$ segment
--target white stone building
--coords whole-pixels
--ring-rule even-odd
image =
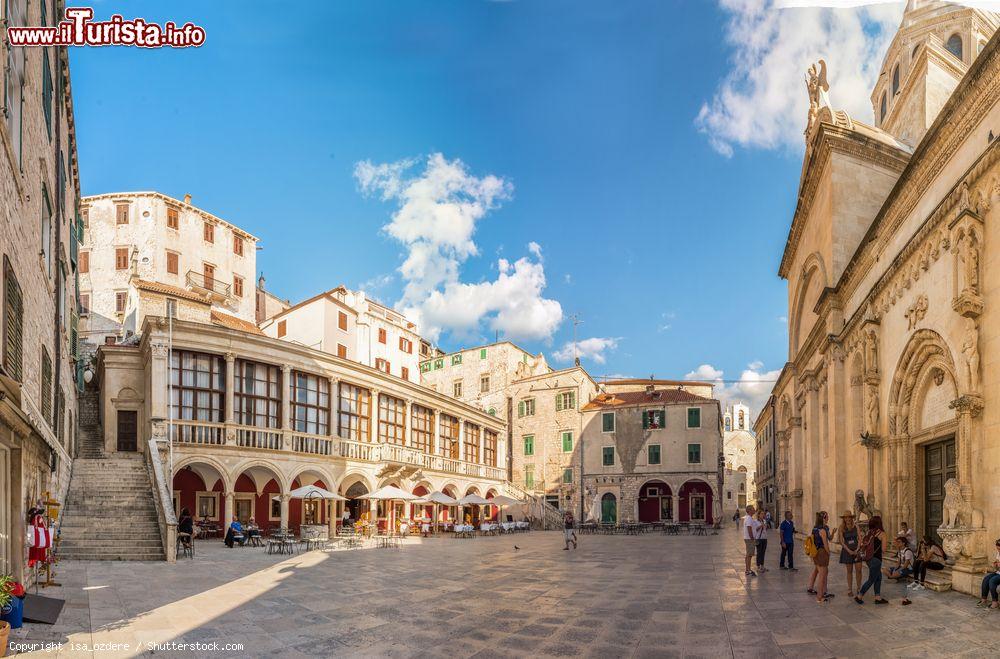
[[[81,308],[85,311],[81,319],[81,336],[97,344],[120,340],[137,331],[143,325],[138,306],[137,281],[168,285],[203,298],[219,313],[255,323],[255,290],[257,238],[237,226],[192,205],[190,194],[181,201],[157,192],[125,192],[89,196],[82,199],[85,248],[81,250]],[[157,315],[168,315],[165,307]]]
[[[370,366],[385,373],[412,382],[420,382],[419,367],[423,342],[414,324],[398,313],[368,298],[364,292],[350,290],[340,286],[278,311],[259,324],[261,330],[268,336],[296,343]]]
[[[724,467],[727,477],[740,473],[746,476],[736,477],[744,484],[746,503],[756,503],[757,496],[755,478],[757,463],[756,451],[757,441],[752,431],[752,420],[748,406],[740,402],[726,407],[724,414],[724,428],[723,445]],[[724,489],[728,491],[738,491],[740,483],[735,481],[731,483],[725,482]]]

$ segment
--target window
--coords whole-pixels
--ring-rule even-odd
[[[462,363],[462,355],[463,354],[460,353],[452,355],[451,360],[451,364],[453,365],[457,365]]]
[[[573,482],[573,472],[572,468],[567,468],[563,470],[562,482],[568,484]]]
[[[85,315],[89,314],[90,308],[89,304],[90,302],[90,295],[81,293],[79,296],[79,309],[80,315]]]
[[[461,398],[463,393],[462,381],[455,381],[453,384],[453,397],[457,398]]]
[[[701,428],[701,408],[688,408],[687,413],[687,428]]]
[[[327,378],[296,371],[291,371],[291,405],[290,409],[292,429],[298,432],[320,435],[329,435],[329,382]]]
[[[573,409],[576,407],[575,398],[575,391],[567,391],[556,394],[556,411],[560,411],[569,409]]]
[[[946,49],[956,57],[961,60],[963,59],[963,45],[961,37],[957,34],[953,34],[946,42]]]
[[[199,519],[207,518],[213,520],[218,518],[217,509],[217,493],[211,494],[199,495],[197,509]],[[280,499],[278,502],[280,507]]]
[[[401,375],[400,377],[405,380],[409,380],[409,371],[407,367],[401,367]]]
[[[465,422],[464,427],[464,461],[472,463],[478,463],[480,459],[480,440],[481,430],[479,426],[471,423]]]
[[[661,429],[665,427],[665,411],[661,409],[656,410],[644,410],[643,415],[643,429]]]
[[[480,359],[486,359],[487,357],[487,349],[485,348],[481,348],[480,351]]]
[[[434,411],[416,404],[411,404],[411,445],[415,449],[426,453],[430,451],[432,437],[434,425]]]
[[[203,271],[204,287],[207,289],[214,290],[214,282],[215,266],[204,262],[203,267]]]
[[[48,49],[43,49],[42,84],[42,101],[48,136],[51,140],[52,130],[52,100],[53,86],[51,68],[49,60],[49,56]]]
[[[214,243],[214,225],[206,221],[203,224],[203,241],[210,243]]]
[[[880,121],[884,122],[887,112],[887,97],[885,92],[881,95],[880,106]]]
[[[173,229],[177,230],[179,227],[179,214],[178,209],[167,207],[167,226],[169,229]]]
[[[234,416],[237,424],[265,428],[278,428],[281,408],[281,372],[279,367],[237,358],[235,362],[234,387]]]
[[[894,66],[892,76],[892,94],[895,96],[899,92],[900,80],[900,75],[899,66],[898,64]]]
[[[602,452],[602,462],[603,466],[613,466],[615,462],[615,451],[614,447],[603,447]]]
[[[390,373],[390,364],[387,360],[380,358],[376,358],[375,363],[375,369],[386,373]]]
[[[444,363],[443,359],[436,359],[433,364],[434,371],[443,368],[444,364]]]
[[[339,389],[339,403],[338,434],[342,437],[352,440],[366,442],[370,441],[370,409],[371,395],[368,390],[351,384],[341,383]]]
[[[523,455],[528,456],[534,455],[534,435],[527,435],[523,437]]]
[[[429,362],[421,362],[419,368],[421,373],[429,372],[431,369],[431,363]]]
[[[277,325],[277,337],[281,338],[285,336],[287,332],[287,325],[285,320],[280,320]]]
[[[386,345],[387,335],[386,330],[383,328],[378,328],[378,342]]]
[[[607,433],[611,433],[615,432],[615,412],[603,412],[602,415],[602,432]]]
[[[224,419],[225,380],[224,373],[225,364],[221,356],[174,349],[171,354],[170,371],[171,393],[171,405],[173,418],[183,420],[192,420],[221,423]],[[182,442],[185,430],[193,438],[192,428],[175,426],[175,432],[181,433]]]
[[[659,465],[661,462],[661,448],[659,444],[652,444],[647,447],[647,464],[652,465]]]
[[[346,331],[348,328],[348,322],[347,313],[340,311],[338,317],[338,329]]]
[[[347,352],[347,346],[338,343],[337,348],[337,356],[340,358],[346,359],[348,355]]]
[[[404,352],[408,354],[412,354],[412,343],[410,340],[400,336],[399,341],[399,349]]]
[[[46,186],[42,184],[41,223],[41,254],[45,268],[46,274],[51,278],[53,269],[52,246],[52,210],[49,200]]]
[[[382,393],[379,397],[378,434],[379,441],[398,445],[405,445],[405,401]]]
[[[89,258],[90,254],[89,251],[84,251],[79,254],[78,266],[78,270],[80,274],[84,274],[89,273]]]
[[[521,418],[528,416],[535,416],[535,399],[530,398],[519,401],[518,406],[518,417]]]
[[[42,417],[51,425],[54,425],[52,397],[52,363],[47,348],[43,345],[41,359],[41,388],[40,393]]]
[[[526,489],[530,489],[534,487],[534,464],[530,464],[524,466],[524,486]]]
[[[701,444],[688,444],[688,464],[701,464]]]
[[[120,271],[128,269],[129,255],[129,247],[119,247],[115,249],[115,269]]]
[[[459,421],[457,418],[441,412],[439,422],[439,454],[447,458],[459,460],[458,435],[459,437]]]
[[[179,270],[179,256],[177,253],[168,251],[166,254],[166,268],[168,273],[173,274],[178,274]]]
[[[13,151],[19,167],[22,160],[22,109],[25,74],[26,48],[12,48],[8,47],[6,63],[7,71],[4,93],[4,113],[8,131],[12,141]],[[25,25],[27,0],[19,0],[6,2],[6,22],[8,27],[17,27]]]
[[[485,428],[483,434],[483,464],[495,467],[497,454],[497,433]]]
[[[572,452],[573,448],[573,433],[570,431],[564,431],[561,433],[562,447],[563,452]]]
[[[128,224],[129,220],[130,208],[128,203],[120,203],[115,205],[116,213],[116,224],[121,225]]]
[[[177,300],[172,298],[166,298],[166,317],[171,318],[177,318]]]
[[[127,300],[127,291],[117,291],[115,294],[115,299],[116,313],[124,313],[126,308]]]
[[[490,390],[490,378],[487,374],[481,377],[480,382],[480,393],[488,393]]]
[[[244,242],[243,238],[234,234],[233,237],[233,251],[235,255],[240,256],[244,256]]]
[[[242,298],[244,293],[244,281],[242,277],[234,275],[233,284],[233,292],[235,297]]]

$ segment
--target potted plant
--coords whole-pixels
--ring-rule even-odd
[[[9,633],[12,628],[18,628],[22,627],[23,609],[23,599],[25,595],[24,586],[9,575],[0,575],[0,648],[1,652],[0,656],[5,655],[8,648]]]

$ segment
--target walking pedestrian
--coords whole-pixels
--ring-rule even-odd
[[[829,528],[827,524],[828,515],[824,510],[816,513],[814,526],[811,533],[813,542],[817,553],[813,556],[814,567],[807,592],[816,595],[817,603],[824,603],[834,596],[826,591],[827,586],[831,544]]]
[[[880,516],[875,515],[869,520],[867,533],[862,541],[860,553],[866,560],[869,572],[868,578],[854,599],[860,606],[864,604],[864,596],[870,588],[875,592],[874,604],[888,604],[887,600],[881,597],[882,563],[883,551],[886,541],[886,536]]]
[[[771,529],[772,527],[772,519],[771,512],[767,511],[765,515],[765,519],[764,520],[766,524],[767,529]]]
[[[981,599],[977,606],[982,607],[988,606],[992,609],[1000,608],[1000,602],[998,602],[998,587],[1000,587],[1000,538],[995,541],[995,557],[992,565],[992,569],[984,576],[981,587]],[[992,600],[991,604],[987,598],[988,593]]]
[[[742,536],[745,544],[745,576],[755,577],[758,575],[751,568],[751,563],[756,553],[756,526],[758,523],[755,517],[755,510],[753,505],[746,505],[746,514],[743,520]]]
[[[860,587],[862,580],[862,562],[858,555],[858,551],[860,543],[859,531],[852,511],[845,511],[841,516],[841,522],[838,528],[837,535],[841,544],[839,563],[845,565],[848,585],[848,596],[853,597],[855,586]]]
[[[768,525],[766,521],[766,517],[762,511],[758,511],[757,516],[758,526],[756,532],[756,565],[758,573],[764,573],[768,569],[764,566],[764,562],[767,546],[767,533]]]
[[[779,565],[780,569],[786,569],[792,571],[798,571],[794,566],[794,541],[795,527],[793,519],[793,513],[789,510],[784,513],[785,518],[780,525],[781,549],[780,561]],[[786,565],[786,556],[787,558],[787,568]]]
[[[577,547],[577,536],[574,529],[574,519],[571,512],[567,511],[564,516],[564,535],[565,543],[564,550],[569,550],[570,543],[572,543],[574,551]]]
[[[914,589],[923,589],[925,585],[926,574],[928,569],[935,570],[943,570],[946,557],[942,547],[933,541],[929,536],[925,535],[919,544],[914,565],[915,578],[910,587]]]

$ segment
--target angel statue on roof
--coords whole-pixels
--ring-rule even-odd
[[[809,67],[805,77],[805,81],[809,98],[809,109],[807,125],[805,132],[807,139],[817,120],[820,108],[830,105],[828,94],[829,84],[827,77],[827,66],[825,60],[821,59]]]

